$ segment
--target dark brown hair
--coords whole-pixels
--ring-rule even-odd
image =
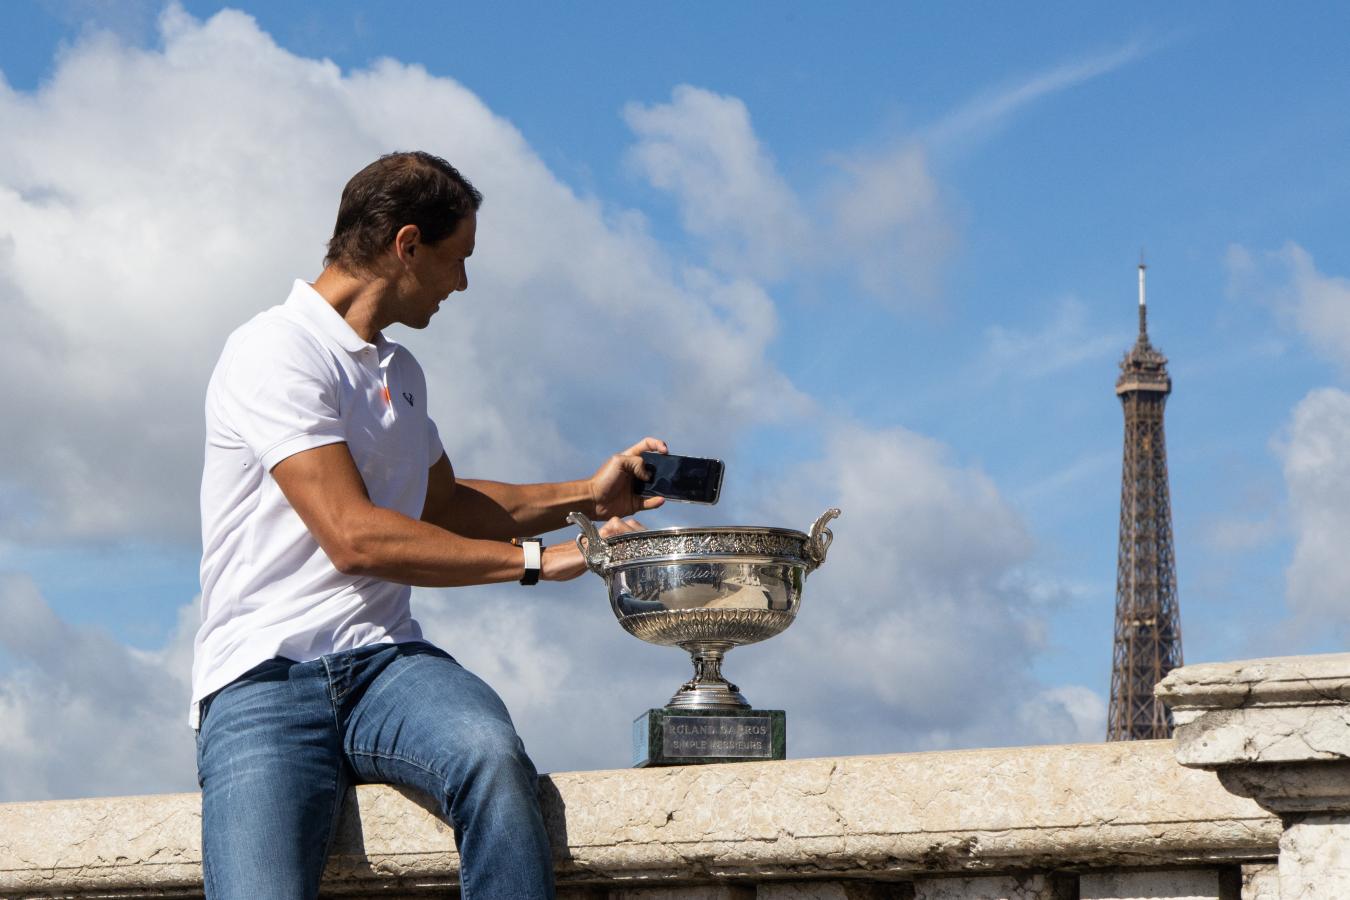
[[[424,243],[435,243],[449,236],[465,216],[479,208],[483,197],[456,169],[443,159],[424,151],[390,153],[381,157],[353,176],[343,190],[333,235],[328,244],[325,265],[336,263],[349,270],[365,270],[391,245],[399,229],[406,225],[417,225]]]

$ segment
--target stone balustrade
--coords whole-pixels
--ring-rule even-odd
[[[1280,816],[1283,828],[1278,859],[1278,892],[1270,895],[1285,900],[1345,900],[1350,897],[1350,653],[1189,666],[1172,672],[1156,691],[1170,705],[1175,721],[1176,756],[1181,765],[1214,771],[1227,789]]]
[[[1343,862],[1350,854],[1346,830],[1348,699],[1339,671],[1350,675],[1349,656],[1181,668],[1160,687],[1179,724],[1177,741],[1051,746],[557,774],[540,780],[562,897],[574,900],[1042,900],[1346,900]],[[201,897],[198,795],[184,794],[0,805],[0,897]],[[382,786],[363,786],[351,791],[325,878],[326,896],[443,897],[456,885],[458,865],[451,832],[417,795]]]

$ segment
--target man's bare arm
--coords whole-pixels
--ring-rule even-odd
[[[523,551],[499,540],[473,539],[373,504],[345,443],[335,443],[298,453],[275,465],[271,475],[339,572],[351,575],[369,575],[400,583],[423,586],[455,586],[513,581],[523,575]],[[567,580],[586,571],[579,552],[570,541],[545,549],[541,577],[546,580]]]
[[[456,479],[448,458],[444,454],[429,471],[427,500],[422,515],[422,520],[467,537],[500,540],[542,533],[563,527],[567,512],[580,511],[590,517],[595,517],[595,503],[587,480],[521,485],[484,480]]]
[[[666,443],[654,438],[646,438],[607,460],[591,478],[574,481],[534,484],[510,484],[493,481],[464,479],[457,481],[448,458],[444,455],[430,468],[427,498],[421,519],[467,537],[501,539],[539,534],[565,526],[568,512],[579,511],[596,520],[627,516],[639,510],[655,508],[665,502],[660,498],[640,498],[634,493],[633,480],[643,469],[639,453],[646,451],[666,452]]]

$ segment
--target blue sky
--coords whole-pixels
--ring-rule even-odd
[[[788,708],[800,755],[1100,738],[1109,671],[1122,429],[1113,380],[1135,330],[1135,261],[1148,254],[1151,338],[1169,356],[1175,388],[1166,419],[1186,657],[1188,662],[1338,649],[1345,640],[1350,569],[1335,541],[1350,518],[1350,473],[1336,458],[1350,432],[1350,248],[1346,244],[1350,70],[1342,49],[1350,15],[1343,6],[976,4],[493,5],[257,4],[113,4],[90,2],[5,3],[0,20],[0,298],[19,348],[0,370],[24,389],[4,402],[9,473],[0,477],[0,563],[12,628],[0,645],[0,708],[27,722],[44,705],[107,707],[107,697],[38,653],[80,642],[146,692],[172,695],[142,712],[176,742],[162,765],[71,780],[39,760],[35,727],[0,745],[15,775],[0,785],[6,798],[190,788],[174,679],[189,648],[198,546],[194,525],[201,389],[228,330],[284,295],[291,277],[313,278],[341,183],[373,154],[415,144],[449,157],[484,189],[480,274],[455,315],[404,339],[426,363],[458,471],[500,478],[575,477],[642,433],[661,433],[679,451],[728,460],[725,500],[716,510],[671,509],[646,524],[737,521],[804,527],[826,504],[843,506],[833,561],[814,576],[800,622],[784,637],[730,658],[752,700]],[[463,652],[506,696],[545,769],[625,764],[625,720],[658,703],[684,675],[675,652],[637,645],[606,619],[600,584],[588,576],[545,604],[495,589],[420,596],[439,641],[512,649]],[[612,700],[548,686],[624,665],[644,674]],[[585,724],[614,747],[558,737],[563,701],[617,708]],[[850,703],[833,703],[783,673],[788,665],[849,688]],[[70,747],[116,724],[66,723]]]

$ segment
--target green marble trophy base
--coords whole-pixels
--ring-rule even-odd
[[[633,722],[634,767],[647,767],[785,759],[786,739],[785,711],[781,710],[696,710],[665,707],[650,709]]]

